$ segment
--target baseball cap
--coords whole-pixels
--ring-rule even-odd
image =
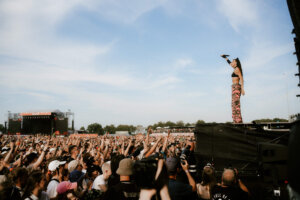
[[[129,158],[125,158],[120,161],[119,166],[116,172],[117,174],[125,176],[129,176],[133,174],[133,169],[134,161]]]
[[[68,170],[70,173],[75,170],[79,163],[77,160],[72,160],[68,165]]]
[[[54,171],[61,165],[65,164],[66,162],[67,161],[63,161],[53,160],[55,161],[51,161],[48,166],[48,168],[50,171]]]
[[[62,194],[68,191],[69,190],[71,190],[77,188],[77,182],[72,183],[68,181],[64,181],[60,183],[59,183],[56,190],[58,194]]]
[[[85,173],[82,172],[77,170],[72,171],[69,175],[69,178],[70,182],[79,182],[84,178],[85,174]]]

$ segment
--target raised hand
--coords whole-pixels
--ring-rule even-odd
[[[242,89],[241,94],[244,95],[245,95],[245,93],[244,89]]]

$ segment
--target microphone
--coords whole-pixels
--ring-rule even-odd
[[[224,54],[220,56],[223,58],[225,58],[231,56],[229,55]]]

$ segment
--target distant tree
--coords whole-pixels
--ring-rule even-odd
[[[85,131],[85,127],[83,125],[80,129],[81,131]]]
[[[96,133],[100,135],[103,135],[104,133],[104,131],[101,125],[102,124],[97,123],[93,123],[93,124],[88,125],[87,129],[89,133]]]
[[[176,122],[176,126],[180,127],[184,127],[185,124],[184,123],[181,119],[180,121],[178,121]]]
[[[115,134],[116,130],[116,128],[112,123],[111,125],[107,125],[104,127],[104,131],[107,132],[109,132],[109,134]]]
[[[136,127],[132,125],[130,125],[129,128],[130,131],[128,132],[132,133],[136,131],[137,127]]]
[[[168,120],[165,124],[165,127],[172,127],[176,126],[176,123],[169,121]]]
[[[136,129],[136,127],[132,125],[119,125],[118,127],[117,125],[116,131],[128,131],[130,133],[134,132]]]
[[[199,120],[195,123],[198,124],[205,124],[205,121],[203,120]]]
[[[288,120],[287,119],[279,118],[275,118],[274,117],[273,122],[288,122]]]
[[[188,127],[192,125],[190,123],[186,123],[185,126],[186,127]]]
[[[258,123],[262,123],[277,122],[288,122],[288,120],[287,119],[279,118],[274,118],[272,119],[266,118],[262,119],[259,119],[253,120],[254,122]]]
[[[158,127],[164,127],[165,125],[165,123],[161,121],[159,121],[159,122],[152,125],[150,125],[147,127],[147,131],[150,127],[154,130]]]

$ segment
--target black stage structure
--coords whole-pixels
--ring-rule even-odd
[[[237,125],[231,124],[222,124],[212,123],[210,124],[197,124],[194,130],[196,142],[195,156],[197,165],[197,171],[201,173],[203,167],[208,163],[213,163],[218,177],[220,178],[224,168],[237,168],[239,172],[239,176],[245,183],[250,190],[253,199],[286,199],[287,195],[286,188],[287,178],[288,141],[290,133],[288,127],[292,127],[294,123],[283,123],[284,129],[265,129],[256,124],[241,124]],[[277,190],[281,191],[281,196],[276,198],[273,192]]]
[[[58,110],[52,110],[54,111],[39,112],[35,112],[13,113],[8,113],[8,129],[7,134],[20,134],[24,135],[29,134],[53,134],[53,133],[61,135],[67,135],[69,129],[74,130],[74,113],[70,112],[71,111],[66,112],[62,112]],[[72,117],[72,124],[70,129],[69,126],[70,117]]]
[[[287,3],[292,21],[294,26],[294,29],[292,30],[292,34],[295,34],[294,41],[295,48],[295,52],[294,53],[297,57],[298,62],[297,63],[298,69],[298,73],[294,75],[299,76],[299,80],[298,87],[300,87],[300,1],[298,0],[287,0]],[[300,94],[298,94],[297,97],[300,97]]]

